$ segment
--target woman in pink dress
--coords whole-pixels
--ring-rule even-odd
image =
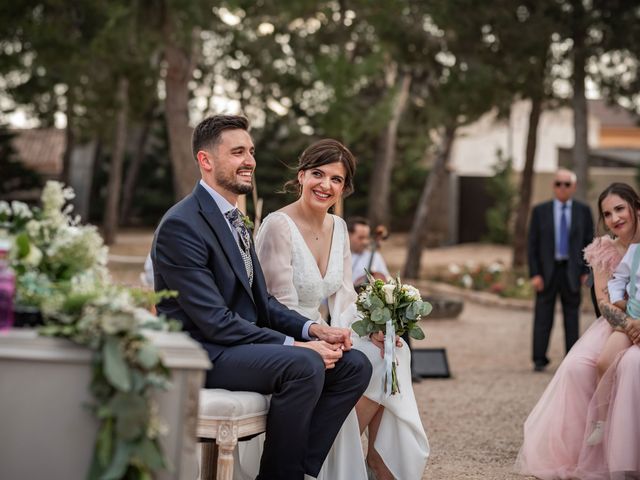
[[[586,480],[640,478],[640,382],[640,320],[632,319],[609,303],[606,287],[607,282],[630,244],[640,242],[640,198],[630,186],[615,182],[602,192],[598,202],[600,225],[604,224],[608,234],[597,238],[585,250],[585,258],[593,270],[596,296],[603,315],[586,331],[567,355],[524,424],[524,441],[516,462],[517,472],[547,480],[576,478]],[[602,376],[598,375],[598,361],[602,349],[614,327],[623,327],[634,345],[621,352]],[[605,417],[603,440],[595,445],[589,445],[586,440],[592,433],[597,421]]]

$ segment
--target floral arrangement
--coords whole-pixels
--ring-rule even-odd
[[[41,199],[42,207],[32,209],[20,202],[0,202],[0,227],[12,238],[11,264],[16,273],[16,304],[39,309],[45,323],[39,330],[40,334],[65,338],[95,350],[90,389],[95,400],[92,408],[100,423],[88,479],[152,478],[154,471],[168,467],[158,439],[164,431],[152,393],[158,389],[166,389],[169,384],[169,372],[163,365],[157,350],[145,337],[144,329],[165,330],[175,329],[175,324],[152,315],[147,308],[160,299],[174,294],[170,292],[157,294],[116,285],[111,282],[106,266],[107,249],[95,227],[81,224],[79,218],[71,215],[72,207],[64,204],[73,197],[73,190],[50,180],[44,188]]]
[[[37,307],[45,312],[49,304],[48,299],[57,291],[64,290],[76,282],[90,286],[109,282],[107,267],[107,250],[96,228],[88,225],[81,226],[79,217],[70,216],[73,207],[69,205],[65,206],[66,202],[74,198],[74,194],[71,188],[64,188],[61,183],[49,181],[43,190],[41,199],[42,207],[30,209],[28,205],[16,201],[9,203],[0,200],[0,228],[4,228],[13,239],[13,248],[10,253],[11,265],[17,275],[17,305]]]
[[[490,292],[504,297],[528,299],[532,297],[532,291],[525,271],[510,271],[502,262],[496,261],[489,264],[479,264],[470,262],[460,265],[456,263],[452,263],[443,271],[436,275],[435,280],[455,285],[466,289]]]
[[[431,312],[432,308],[431,303],[423,301],[420,293],[417,288],[407,284],[402,284],[399,277],[388,281],[376,280],[367,271],[368,283],[364,289],[358,296],[356,305],[361,318],[352,324],[352,329],[360,336],[366,336],[380,331],[385,333],[385,360],[387,364],[384,381],[384,390],[389,396],[400,392],[396,373],[395,344],[395,336],[408,332],[409,336],[419,340],[425,338],[425,334],[418,324],[419,320]]]

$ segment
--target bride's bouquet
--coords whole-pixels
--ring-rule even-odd
[[[360,337],[381,331],[385,333],[385,346],[384,357],[386,365],[384,383],[384,390],[387,395],[392,395],[400,392],[396,373],[395,342],[396,335],[402,335],[407,332],[411,338],[420,340],[425,338],[425,334],[418,325],[418,321],[431,312],[432,308],[430,303],[423,301],[418,289],[408,284],[402,284],[399,277],[388,281],[376,280],[368,273],[368,283],[364,289],[358,296],[356,303],[361,318],[352,324],[352,328]]]

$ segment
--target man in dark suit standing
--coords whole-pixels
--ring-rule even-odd
[[[583,258],[583,249],[593,240],[594,230],[592,215],[589,206],[572,198],[576,189],[576,175],[567,169],[561,169],[556,172],[553,183],[553,190],[555,199],[538,205],[533,209],[529,228],[528,255],[530,274],[532,285],[536,292],[533,338],[533,358],[535,371],[543,371],[549,362],[546,354],[553,322],[556,297],[559,293],[563,312],[566,353],[579,338],[579,308],[581,297],[580,289],[588,275],[588,269]]]
[[[206,349],[213,364],[206,376],[206,387],[251,391],[272,395],[259,479],[303,479],[305,474],[316,477],[343,422],[368,385],[372,367],[362,352],[351,350],[350,331],[317,324],[286,308],[267,292],[264,278],[247,228],[236,206],[238,195],[251,192],[255,164],[253,143],[248,131],[248,122],[245,117],[217,115],[203,120],[193,131],[192,147],[202,178],[191,194],[171,208],[165,215],[157,228],[152,247],[155,288],[177,290],[179,297],[162,300],[157,307],[159,313],[181,321],[184,329]]]

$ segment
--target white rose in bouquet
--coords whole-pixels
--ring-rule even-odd
[[[396,287],[395,284],[385,284],[382,288],[385,298],[385,302],[390,305],[394,304],[394,292]]]
[[[378,332],[383,332],[385,336],[384,357],[385,361],[384,390],[389,396],[400,392],[396,372],[395,343],[395,336],[407,333],[414,339],[422,339],[426,337],[418,324],[421,318],[429,314],[432,308],[428,302],[422,301],[419,290],[413,286],[401,283],[400,278],[392,279],[387,282],[376,280],[369,275],[369,282],[364,290],[358,297],[356,304],[360,318],[350,326],[359,336],[363,337]]]

